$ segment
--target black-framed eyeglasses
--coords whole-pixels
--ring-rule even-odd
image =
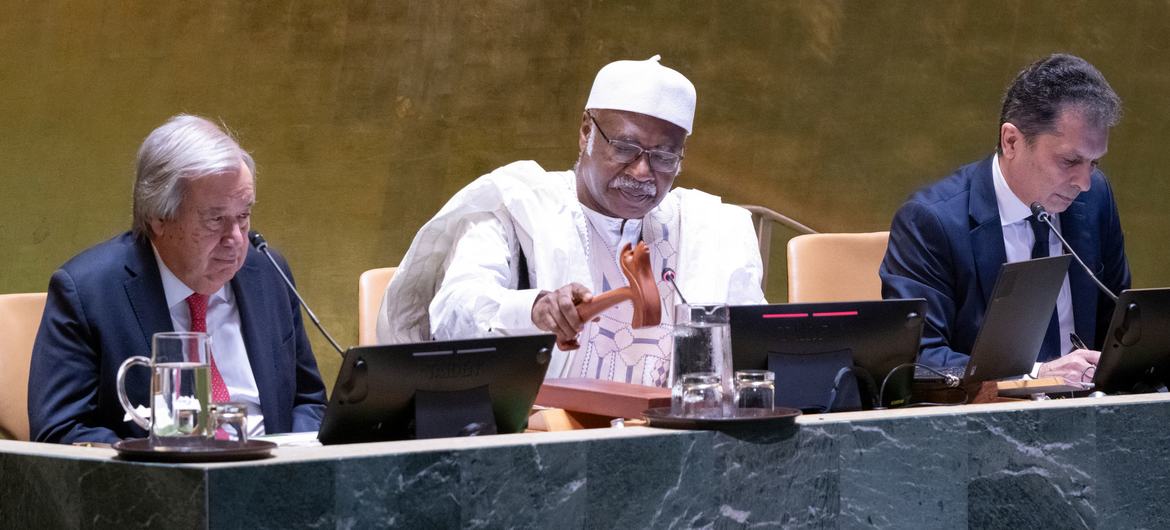
[[[612,159],[616,162],[622,164],[629,164],[637,161],[645,153],[651,169],[661,173],[669,173],[677,171],[684,155],[661,150],[646,149],[636,144],[619,140],[613,140],[608,137],[591,113],[587,113],[597,130],[612,149]]]

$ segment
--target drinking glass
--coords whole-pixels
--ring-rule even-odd
[[[211,406],[212,425],[217,439],[223,439],[236,441],[241,445],[247,444],[248,439],[247,404],[239,402],[226,402],[222,403],[216,403]]]
[[[201,332],[161,332],[152,336],[152,358],[137,356],[126,359],[118,369],[116,384],[119,402],[137,425],[149,431],[151,446],[175,446],[200,444],[213,434],[209,421],[210,389],[209,361],[210,357],[210,336]],[[125,389],[125,379],[128,369],[136,365],[146,366],[152,370],[150,394],[150,419],[140,415],[131,404]]]
[[[775,390],[774,381],[774,373],[767,370],[741,370],[735,372],[735,402],[737,409],[743,410],[750,409],[771,411],[774,407]]]
[[[690,417],[717,418],[723,416],[723,410],[724,396],[722,390],[721,379],[717,374],[708,372],[685,374],[679,378],[682,391],[681,401],[682,405],[682,415]]]

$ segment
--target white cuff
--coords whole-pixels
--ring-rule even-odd
[[[507,334],[536,333],[540,331],[532,321],[532,308],[537,296],[541,291],[537,289],[517,290],[506,289],[498,299],[499,307],[495,317],[491,323],[491,332]]]

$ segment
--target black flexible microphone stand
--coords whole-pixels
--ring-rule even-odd
[[[333,338],[324,328],[317,317],[301,296],[289,278],[285,274],[276,261],[271,255],[268,249],[268,244],[262,235],[254,230],[249,233],[249,239],[252,245],[259,251],[266,256],[287,286],[297,299],[319,331],[322,333],[331,345],[338,353],[344,356],[344,352],[337,342]]]

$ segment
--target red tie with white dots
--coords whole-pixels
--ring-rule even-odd
[[[191,321],[191,332],[206,332],[206,314],[209,296],[198,293],[194,293],[186,299],[190,311]],[[212,399],[213,403],[222,403],[230,401],[230,395],[212,354],[210,360],[210,366]]]

